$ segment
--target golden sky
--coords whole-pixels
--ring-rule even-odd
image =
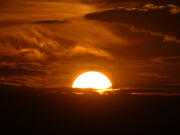
[[[91,70],[99,71],[108,75],[114,86],[129,85],[175,85],[180,84],[180,35],[179,31],[180,17],[180,6],[178,1],[164,0],[149,0],[147,1],[141,0],[128,1],[120,0],[41,0],[0,0],[0,71],[0,83],[11,85],[22,85],[34,87],[67,87],[71,86],[73,81],[80,73]]]

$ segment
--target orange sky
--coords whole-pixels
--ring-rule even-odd
[[[114,86],[129,85],[180,85],[180,37],[179,33],[180,15],[180,7],[178,2],[167,0],[162,1],[156,0],[145,1],[143,0],[128,1],[118,0],[76,0],[72,1],[68,0],[10,0],[0,1],[0,33],[0,83],[11,85],[23,85],[35,87],[58,87],[71,86],[72,82],[80,73],[91,70],[99,71],[108,75]]]

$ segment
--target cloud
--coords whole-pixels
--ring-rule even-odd
[[[147,5],[146,8],[147,6],[146,11],[147,9],[148,8],[162,8],[166,7],[175,8],[170,5],[177,6],[177,7],[179,6],[179,2],[176,0],[147,0],[149,1],[143,0],[132,0],[134,1],[130,0],[95,0],[97,1],[92,1],[88,3],[93,4],[97,6],[98,8],[106,10],[121,8],[124,8],[128,10],[134,10],[134,9],[136,10],[141,9],[139,10],[143,9],[144,11],[144,5]],[[87,3],[88,0],[81,0],[83,1]]]
[[[88,21],[84,21],[80,22],[77,21],[73,22],[69,22],[57,24],[57,20],[54,25],[54,21],[38,21],[41,23],[33,24],[28,24],[20,26],[9,27],[1,28],[2,32],[0,39],[1,56],[14,56],[22,58],[29,60],[37,59],[38,60],[42,60],[54,56],[59,57],[77,54],[80,53],[88,53],[96,56],[107,57],[112,57],[103,49],[109,44],[113,44],[122,43],[124,42],[110,31],[101,25],[95,22]],[[91,30],[90,27],[95,27]],[[5,44],[6,48],[3,47]]]
[[[75,47],[68,51],[68,55],[73,56],[73,55],[77,55],[83,53],[91,54],[96,56],[103,57],[110,59],[113,59],[113,56],[109,53],[101,49],[98,49],[89,47],[79,46],[75,46]]]
[[[35,21],[34,24],[56,24],[67,23],[69,21],[67,20],[41,20],[39,21]]]
[[[169,7],[171,11],[173,7],[175,10],[177,7],[172,5],[162,6],[156,6],[152,4],[147,4],[149,5],[145,5],[145,7],[141,8],[126,8],[124,7],[107,10],[99,12],[92,13],[87,15],[86,16],[87,19],[92,20],[102,21],[110,23],[118,23],[123,26],[130,28],[130,30],[142,32],[151,34],[153,36],[163,37],[163,40],[166,42],[172,41],[177,43],[179,44],[180,42],[179,37],[179,33],[177,29],[179,26],[179,22],[177,18],[179,18],[179,14],[170,14],[169,11]]]
[[[155,10],[159,9],[168,8],[170,13],[173,14],[178,14],[180,11],[180,6],[172,5],[174,4],[162,5],[156,5],[152,3],[148,3],[147,5],[146,3],[142,9],[138,9],[141,10],[147,11],[151,10]]]
[[[15,27],[7,28],[1,28],[2,32],[0,38],[0,45],[1,51],[0,49],[1,55],[1,57],[10,58],[10,57],[14,58],[11,60],[15,60],[19,59],[21,61],[41,60],[45,59],[48,49],[58,49],[58,43],[55,41],[49,38],[44,36],[41,32],[38,32],[38,29],[33,27],[29,26],[30,30],[26,28],[28,28],[28,26],[22,27],[20,26],[19,28]]]
[[[70,82],[72,77],[71,73],[79,66],[83,67],[82,64],[84,62],[84,67],[88,64],[92,65],[96,63],[98,59],[105,60],[111,60],[115,58],[112,53],[108,49],[110,45],[116,46],[116,44],[120,43],[124,44],[124,41],[118,37],[103,25],[97,22],[84,20],[78,19],[80,20],[72,20],[61,23],[61,21],[44,20],[36,21],[37,22],[32,21],[21,23],[18,22],[14,25],[6,25],[6,27],[1,27],[0,44],[0,67],[2,71],[0,75],[1,79],[0,83],[6,84],[23,85],[37,87],[63,86]],[[73,61],[75,61],[83,56],[88,56],[88,58],[92,58],[96,57],[97,59],[93,61],[87,60],[78,65]]]
[[[161,75],[157,73],[155,73],[143,72],[144,73],[140,73],[137,75],[144,77],[155,78],[162,79],[166,79],[168,77],[165,75]]]
[[[52,0],[53,1],[44,0],[46,1],[34,0],[27,1],[23,0],[13,0],[15,1],[9,0],[8,1],[4,2],[0,5],[0,13],[1,17],[0,20],[28,20],[35,21],[39,19],[40,20],[62,20],[67,19],[80,17],[88,13],[95,11],[97,9],[92,5],[90,5],[76,1],[72,2],[74,1],[69,2],[65,0],[56,1]]]
[[[172,5],[174,4],[162,5],[156,5],[152,3],[146,3],[145,5],[137,6],[133,6],[135,7],[129,6],[130,7],[126,6],[122,5],[123,6],[116,6],[108,7],[110,8],[105,7],[101,9],[101,8],[98,10],[96,11],[100,12],[100,11],[102,12],[112,10],[119,10],[134,11],[140,11],[147,12],[153,10],[168,9],[169,11],[169,13],[174,14],[178,14],[180,11],[180,6]]]
[[[20,55],[26,59],[32,61],[37,60],[35,59],[41,60],[45,59],[45,58],[44,54],[39,51],[40,50],[34,49],[23,49],[19,50]]]
[[[150,60],[152,62],[160,64],[174,65],[178,66],[179,64],[180,66],[180,57],[178,56],[173,56],[175,57],[171,56],[173,57],[157,57]]]
[[[173,36],[159,32],[148,31],[148,30],[137,28],[136,27],[124,24],[120,24],[123,26],[129,29],[130,31],[135,32],[141,32],[147,34],[149,34],[156,37],[162,37],[163,41],[166,42],[175,42],[179,44],[180,44],[180,40],[178,39],[174,36]]]
[[[8,84],[24,85],[36,87],[48,87],[71,86],[73,77],[84,71],[91,70],[96,70],[111,73],[118,85],[120,80],[125,83],[129,83],[141,81],[136,75],[137,72],[145,72],[144,67],[148,68],[147,72],[154,75],[144,74],[144,76],[150,76],[158,78],[154,73],[161,75],[167,74],[173,76],[176,68],[178,64],[175,59],[169,57],[179,57],[179,30],[178,32],[179,23],[177,19],[179,16],[179,7],[175,2],[149,1],[137,0],[133,1],[115,0],[99,0],[95,1],[87,0],[51,0],[53,1],[46,0],[42,1],[38,0],[32,0],[28,1],[22,0],[7,0],[6,2],[2,1],[0,7],[0,32],[0,66],[1,70],[0,79],[0,83]],[[179,77],[172,77],[171,82],[175,81]],[[174,71],[167,70],[171,64]],[[163,62],[167,63],[165,64],[161,67]],[[161,58],[158,62],[157,58]]]

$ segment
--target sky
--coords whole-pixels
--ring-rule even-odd
[[[96,71],[101,72],[108,76],[114,86],[118,87],[124,85],[128,86],[135,85],[180,85],[180,34],[179,30],[180,20],[180,2],[175,0],[84,0],[0,0],[0,78],[0,84],[20,86],[41,87],[71,87],[75,78],[82,73],[88,71]]]

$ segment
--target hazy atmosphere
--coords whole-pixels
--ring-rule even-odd
[[[108,0],[72,0],[19,0],[0,0],[0,29],[1,33],[0,38],[0,83],[10,85],[37,87],[71,87],[73,80],[80,74],[86,71],[93,70],[102,72],[111,78],[113,84],[118,87],[122,85],[180,85],[180,34],[179,36],[180,13],[179,1],[161,0]]]
[[[179,134],[180,110],[180,0],[0,0],[0,109],[1,133],[9,134],[28,135],[26,134],[41,135],[66,135],[70,134],[77,135],[103,135],[107,134],[112,135],[137,135],[141,134],[146,135],[165,134],[174,135]]]

